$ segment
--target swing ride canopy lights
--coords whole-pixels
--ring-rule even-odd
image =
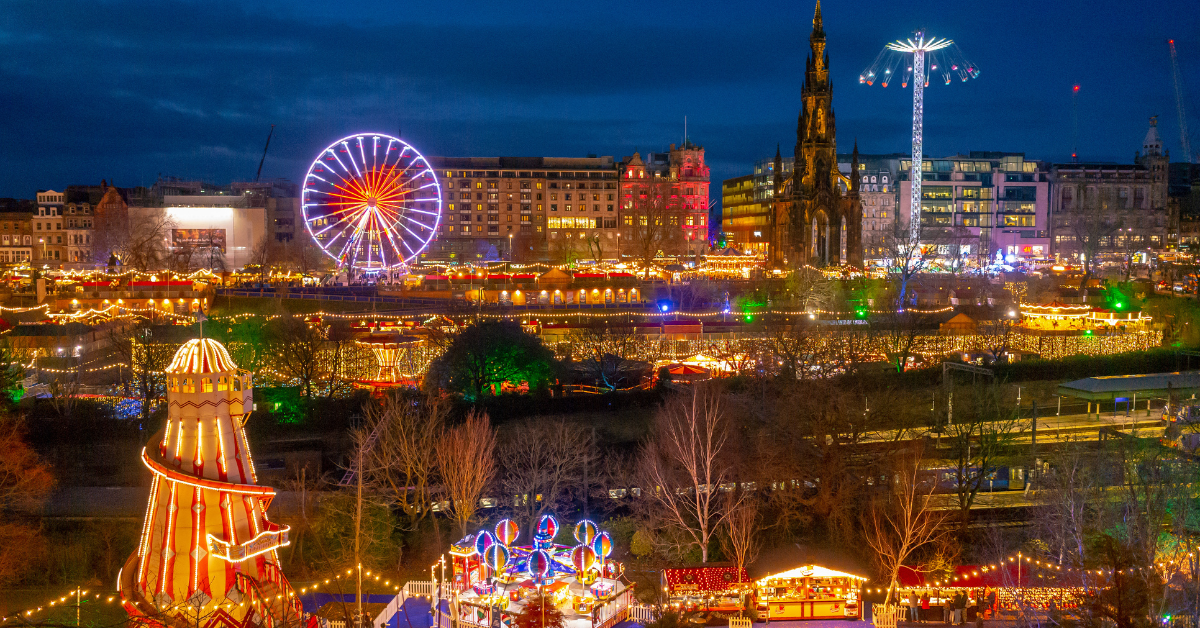
[[[964,82],[980,75],[977,66],[965,58],[955,43],[947,38],[927,37],[923,31],[918,31],[914,37],[887,44],[874,61],[860,76],[860,82],[871,86],[878,80],[884,89],[899,75],[902,87],[907,87],[911,81],[913,88],[912,148],[910,240],[914,244],[920,241],[921,194],[923,147],[923,91],[933,73],[939,73],[946,84],[950,84],[954,75]]]

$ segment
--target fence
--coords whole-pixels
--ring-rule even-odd
[[[749,618],[739,617],[731,617],[729,620],[729,628],[751,628],[752,624],[751,620]]]
[[[896,628],[898,622],[904,609],[897,605],[872,604],[872,622],[876,628]]]
[[[630,607],[634,600],[632,587],[629,587],[593,610],[592,615],[592,628],[610,628],[629,616]]]
[[[656,607],[635,605],[629,608],[629,619],[640,624],[645,625],[658,619],[660,614]]]

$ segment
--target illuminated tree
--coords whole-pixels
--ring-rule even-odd
[[[544,388],[550,381],[557,366],[552,353],[537,336],[525,332],[517,321],[481,321],[465,328],[454,337],[445,353],[431,362],[425,381],[427,386],[462,393],[469,399],[476,399],[485,395],[498,394],[502,384],[507,382],[516,385],[527,382],[530,390]]]
[[[515,615],[513,619],[516,628],[563,628],[565,624],[565,619],[563,614],[549,597],[539,593],[538,595],[528,598],[520,612]]]

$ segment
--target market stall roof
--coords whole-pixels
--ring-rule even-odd
[[[718,592],[727,590],[733,584],[749,582],[750,578],[744,568],[739,570],[735,565],[710,565],[702,567],[670,568],[663,569],[662,576],[664,588],[671,592],[678,590],[705,592]]]
[[[1185,372],[1089,377],[1058,385],[1058,394],[1094,401],[1131,397],[1135,394],[1144,397],[1165,396],[1169,393],[1200,392],[1200,371]]]
[[[758,559],[746,567],[750,577],[756,582],[768,577],[806,566],[820,565],[821,568],[854,574],[866,572],[866,566],[842,553],[804,546],[799,544],[785,544],[768,549],[764,548]]]
[[[761,583],[769,580],[778,579],[811,578],[847,578],[861,580],[869,580],[865,576],[839,571],[816,565],[804,565],[789,570],[760,577],[756,582]]]

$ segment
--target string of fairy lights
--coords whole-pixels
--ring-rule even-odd
[[[63,607],[74,608],[79,603],[85,602],[110,604],[114,602],[121,605],[122,601],[119,595],[107,595],[101,592],[76,588],[60,596],[51,598],[36,606],[16,611],[4,616],[0,616],[0,623],[15,619],[27,620],[33,616]],[[183,601],[158,610],[165,613],[174,610],[186,610],[192,613],[246,606],[246,601],[236,603],[227,601],[198,605]],[[294,597],[327,588],[345,577],[353,575],[354,569],[349,569],[344,573],[339,573],[327,578],[321,579],[301,588],[298,594],[294,590],[288,593],[288,597]],[[374,573],[370,570],[364,570],[364,578],[398,593],[403,589],[403,585],[392,585],[390,579],[384,578],[384,574]],[[281,593],[273,597],[278,600],[284,598]]]
[[[1183,565],[1195,556],[1195,552],[1188,552],[1185,558],[1160,561],[1142,566],[1119,569],[1111,569],[1101,568],[1091,569],[1067,567],[1053,561],[1033,557],[1018,553],[991,564],[979,566],[968,574],[955,575],[945,580],[935,580],[931,585],[897,586],[898,589],[922,588],[928,586],[954,588],[957,582],[966,581],[968,576],[974,577],[1008,568],[1017,564],[1056,573],[1060,572],[1094,576],[1135,575],[1146,572],[1165,571]],[[887,587],[865,588],[866,593],[883,593],[887,591]],[[1078,587],[1057,587],[1063,590],[1073,590]]]

